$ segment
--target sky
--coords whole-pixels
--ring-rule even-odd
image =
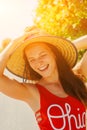
[[[33,25],[34,9],[36,8],[37,4],[37,0],[0,0],[0,43],[1,43],[3,39],[8,38],[9,38],[13,39],[21,35],[22,34],[23,34],[24,29],[28,26]]]

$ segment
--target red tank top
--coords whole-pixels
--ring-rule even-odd
[[[40,110],[39,110],[35,113],[36,119],[38,123],[40,130],[86,130],[86,110],[83,104],[78,100],[73,97],[69,96],[68,96],[64,98],[63,98],[56,96],[50,92],[45,88],[42,86],[37,84],[37,87],[39,91],[40,95]]]

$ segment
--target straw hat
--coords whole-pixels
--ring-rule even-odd
[[[16,76],[23,77],[25,65],[25,62],[23,58],[23,51],[25,47],[29,44],[34,44],[31,42],[47,42],[56,46],[59,51],[61,51],[62,54],[65,58],[70,66],[73,67],[75,64],[77,60],[77,52],[75,46],[69,41],[63,38],[55,36],[40,36],[36,37],[33,37],[28,39],[23,42],[23,44],[21,44],[21,46],[16,49],[14,53],[13,53],[8,61],[7,65],[7,69],[12,73],[16,75]]]

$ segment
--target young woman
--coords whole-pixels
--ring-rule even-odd
[[[77,57],[77,54],[76,49],[71,42],[59,37],[49,36],[37,36],[33,34],[33,37],[32,35],[28,38],[22,38],[22,39],[22,43],[20,39],[19,42],[10,43],[6,49],[1,53],[0,58],[0,91],[12,98],[13,98],[24,101],[30,106],[35,114],[36,119],[39,126],[40,130],[86,130],[86,119],[87,97],[87,92],[86,87],[85,87],[83,82],[74,74],[71,68],[75,65]],[[16,75],[22,77],[24,82],[22,83],[17,82],[19,81],[12,80],[3,75],[4,70],[7,65],[8,70],[15,74]]]

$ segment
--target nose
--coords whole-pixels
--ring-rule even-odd
[[[44,63],[45,62],[41,59],[37,59],[35,64],[36,64],[37,67],[39,67],[43,65]]]

